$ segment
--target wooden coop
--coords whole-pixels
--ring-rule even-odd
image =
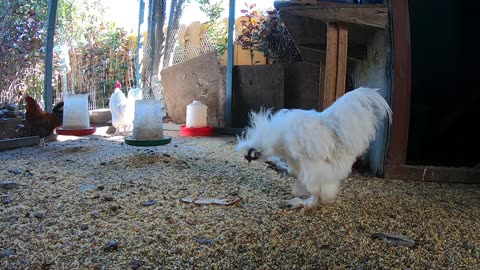
[[[454,69],[460,66],[455,62],[459,49],[459,42],[455,35],[460,26],[459,4],[443,1],[428,1],[420,3],[416,1],[387,0],[384,4],[354,4],[347,1],[275,1],[276,6],[304,61],[319,64],[318,89],[318,109],[324,109],[346,92],[360,86],[378,87],[393,109],[393,122],[390,128],[385,127],[371,148],[368,159],[373,172],[390,178],[431,181],[468,182],[480,182],[480,172],[478,154],[479,147],[469,126],[479,114],[480,102],[478,91],[465,87],[465,73]],[[454,53],[440,58],[442,50]],[[442,22],[432,23],[438,15],[442,17]],[[452,107],[451,100],[458,100]],[[436,12],[431,12],[434,5]]]

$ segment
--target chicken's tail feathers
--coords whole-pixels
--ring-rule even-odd
[[[391,124],[392,120],[392,111],[388,103],[379,92],[380,88],[359,87],[353,91],[349,92],[343,96],[341,100],[347,103],[354,102],[361,105],[365,109],[369,112],[373,113],[375,117],[379,120],[388,119]]]
[[[364,150],[368,148],[369,143],[375,138],[378,130],[384,119],[388,119],[390,124],[392,121],[392,111],[386,100],[381,95],[378,88],[373,88],[361,87],[347,93],[325,110],[326,122],[337,134],[346,147],[356,154],[361,154]]]
[[[52,112],[54,114],[57,116],[61,124],[62,122],[63,124],[63,119],[64,105],[64,101],[60,101],[53,107]]]
[[[393,114],[391,108],[388,103],[379,92],[381,88],[374,88],[360,87],[358,89],[360,93],[365,93],[365,97],[368,101],[370,105],[371,108],[373,108],[377,115],[379,120],[388,119],[390,124],[392,121],[392,116]]]
[[[132,88],[128,91],[127,96],[127,98],[133,100],[141,100],[143,96],[143,92],[142,89],[138,88]]]
[[[63,111],[64,107],[64,101],[59,101],[61,102],[55,103],[57,104],[53,107],[52,112],[56,113],[59,112]]]

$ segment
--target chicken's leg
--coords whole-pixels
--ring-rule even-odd
[[[292,174],[291,170],[283,159],[274,156],[269,158],[264,162],[268,164],[267,168],[275,170],[278,173],[283,177],[283,176],[292,175]]]
[[[305,208],[309,209],[315,206],[318,201],[318,196],[314,195],[312,195],[306,199],[302,199],[297,197],[290,200],[286,203],[292,208]]]

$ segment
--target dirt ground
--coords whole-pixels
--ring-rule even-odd
[[[0,173],[0,269],[480,269],[480,185],[471,185],[389,180],[355,175],[344,181],[337,202],[319,205],[317,210],[307,212],[285,208],[285,201],[292,198],[291,189],[293,179],[280,177],[265,164],[251,162],[250,166],[234,149],[236,137],[183,138],[173,131],[165,131],[173,139],[169,145],[152,147],[136,147],[123,144],[123,137],[110,137],[102,127],[94,135],[83,137],[58,136],[58,141],[48,143],[43,147],[27,147],[1,152]],[[200,199],[241,200],[230,205],[183,203],[184,198]],[[379,233],[388,233],[407,238],[383,237]]]

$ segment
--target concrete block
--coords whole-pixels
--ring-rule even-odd
[[[96,125],[109,125],[109,121],[111,124],[111,118],[112,118],[111,114],[110,109],[106,108],[105,109],[101,109],[91,110],[89,112],[90,119],[90,123]]]
[[[186,119],[186,107],[194,100],[199,100],[208,106],[207,122],[211,126],[224,126],[225,94],[225,76],[221,69],[215,52],[210,52],[161,70],[161,79],[168,113],[174,123],[179,124],[185,123]]]

